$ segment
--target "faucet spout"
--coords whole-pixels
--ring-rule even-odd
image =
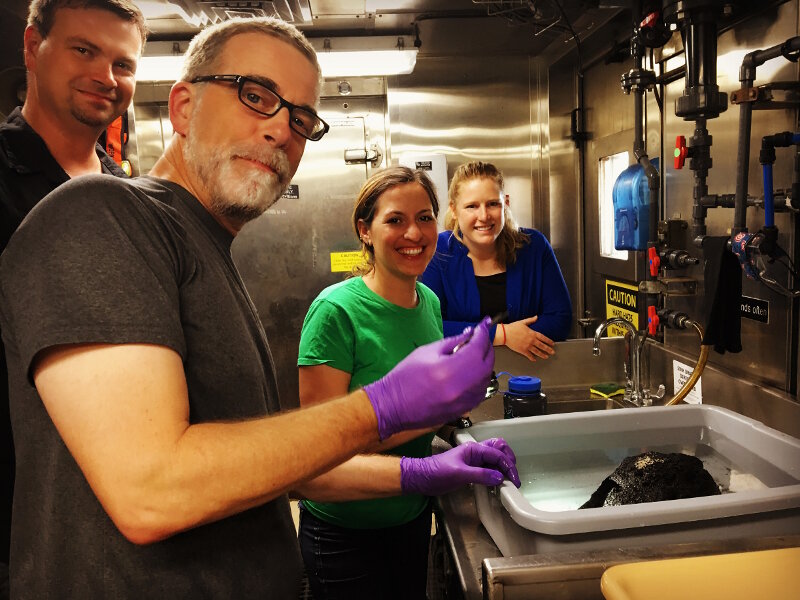
[[[602,335],[609,326],[620,326],[625,327],[630,331],[632,335],[637,335],[637,331],[631,322],[619,317],[614,317],[605,320],[599,324],[595,331],[592,350],[594,356],[600,356],[600,350],[599,343]]]
[[[640,374],[640,361],[641,351],[645,337],[641,336],[632,323],[620,317],[614,317],[605,320],[599,324],[595,331],[592,350],[593,356],[600,356],[600,340],[602,335],[609,326],[619,326],[627,329],[630,333],[631,337],[629,347],[630,371],[631,379],[628,381],[630,389],[630,399],[636,406],[641,406],[643,402],[643,394],[641,389]],[[626,377],[628,375],[626,366]]]

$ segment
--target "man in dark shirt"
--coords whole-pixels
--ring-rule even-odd
[[[189,46],[181,78],[170,91],[169,110],[174,136],[149,175],[131,181],[91,175],[65,183],[41,201],[21,225],[0,259],[0,314],[9,367],[11,415],[17,442],[17,485],[12,533],[11,592],[33,598],[294,598],[299,592],[301,560],[286,493],[291,490],[324,502],[413,493],[432,495],[472,482],[497,486],[506,475],[519,486],[513,453],[502,440],[487,440],[424,459],[384,456],[339,463],[395,440],[398,432],[436,426],[482,402],[494,359],[486,320],[470,332],[418,348],[381,379],[343,397],[300,410],[278,415],[276,376],[263,328],[229,253],[235,234],[279,199],[297,169],[307,140],[319,140],[329,128],[314,110],[319,101],[320,69],[313,48],[295,28],[277,19],[230,20],[203,30]]]
[[[29,7],[28,25],[24,35],[25,65],[28,72],[28,87],[24,106],[14,110],[0,126],[0,252],[5,248],[11,236],[28,213],[45,195],[75,176],[92,173],[104,173],[121,177],[125,174],[97,143],[98,138],[111,122],[127,110],[134,92],[134,72],[145,41],[146,32],[143,15],[133,2],[126,0],[34,0]],[[14,477],[14,457],[8,410],[8,390],[5,354],[0,340],[0,477],[3,483],[0,501],[0,599],[7,595],[11,503]]]

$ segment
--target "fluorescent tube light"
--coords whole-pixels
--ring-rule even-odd
[[[406,74],[411,73],[415,67],[418,49],[414,46],[412,38],[408,36],[371,36],[369,37],[332,38],[313,38],[309,40],[316,51],[324,78],[363,76],[376,76]]]
[[[179,77],[182,67],[184,58],[183,55],[164,55],[160,56],[142,56],[139,61],[136,72],[135,77],[137,81],[161,82],[175,82]]]
[[[354,38],[314,38],[309,40],[316,51],[322,72],[324,78],[397,75],[411,73],[415,67],[418,49],[414,46],[411,36],[374,36]],[[180,43],[180,52],[175,52],[174,43],[168,42],[149,42],[146,47],[147,54],[140,59],[136,74],[136,81],[175,81],[179,76],[183,62],[183,54],[186,44]]]

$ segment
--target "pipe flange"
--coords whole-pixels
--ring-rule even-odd
[[[621,79],[621,86],[625,93],[630,93],[631,90],[636,91],[646,91],[653,88],[656,82],[655,72],[644,69],[636,68],[622,74]]]
[[[695,120],[698,118],[714,118],[719,116],[719,114],[727,110],[727,95],[725,92],[709,91],[697,88],[685,91],[683,96],[677,98],[675,102],[675,114],[685,120]]]
[[[701,10],[716,9],[719,3],[714,0],[664,0],[662,12],[665,23],[678,23],[688,18],[690,14]]]

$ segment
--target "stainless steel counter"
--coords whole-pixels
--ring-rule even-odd
[[[650,547],[614,548],[601,551],[574,551],[513,557],[503,557],[481,524],[476,511],[472,489],[465,488],[436,499],[435,510],[452,560],[456,568],[464,600],[523,600],[547,599],[552,600],[603,600],[600,588],[600,579],[604,571],[612,565],[639,561],[793,547],[800,547],[800,535],[743,539]]]
[[[549,554],[503,557],[479,520],[471,487],[437,498],[435,508],[440,533],[455,571],[459,594],[467,600],[487,599],[504,600],[547,598],[551,600],[603,599],[600,589],[600,579],[605,569],[615,564],[648,560],[793,547],[800,547],[800,535],[781,536],[585,551],[566,551]],[[509,353],[497,352],[496,371],[509,370],[515,375],[539,375],[553,403],[551,412],[565,412],[571,410],[594,410],[609,407],[589,398],[587,383],[619,379],[622,347],[621,340],[604,340],[604,360],[592,360],[589,340],[575,340],[558,344],[557,356],[562,359],[525,364]],[[785,395],[760,388],[709,368],[703,378],[711,384],[703,390],[716,390],[713,394],[705,393],[704,402],[725,406],[796,436],[800,406]],[[502,395],[498,394],[470,413],[473,422],[502,418]],[[674,356],[653,347],[653,372],[665,378]],[[450,447],[441,438],[435,438],[435,451]]]

